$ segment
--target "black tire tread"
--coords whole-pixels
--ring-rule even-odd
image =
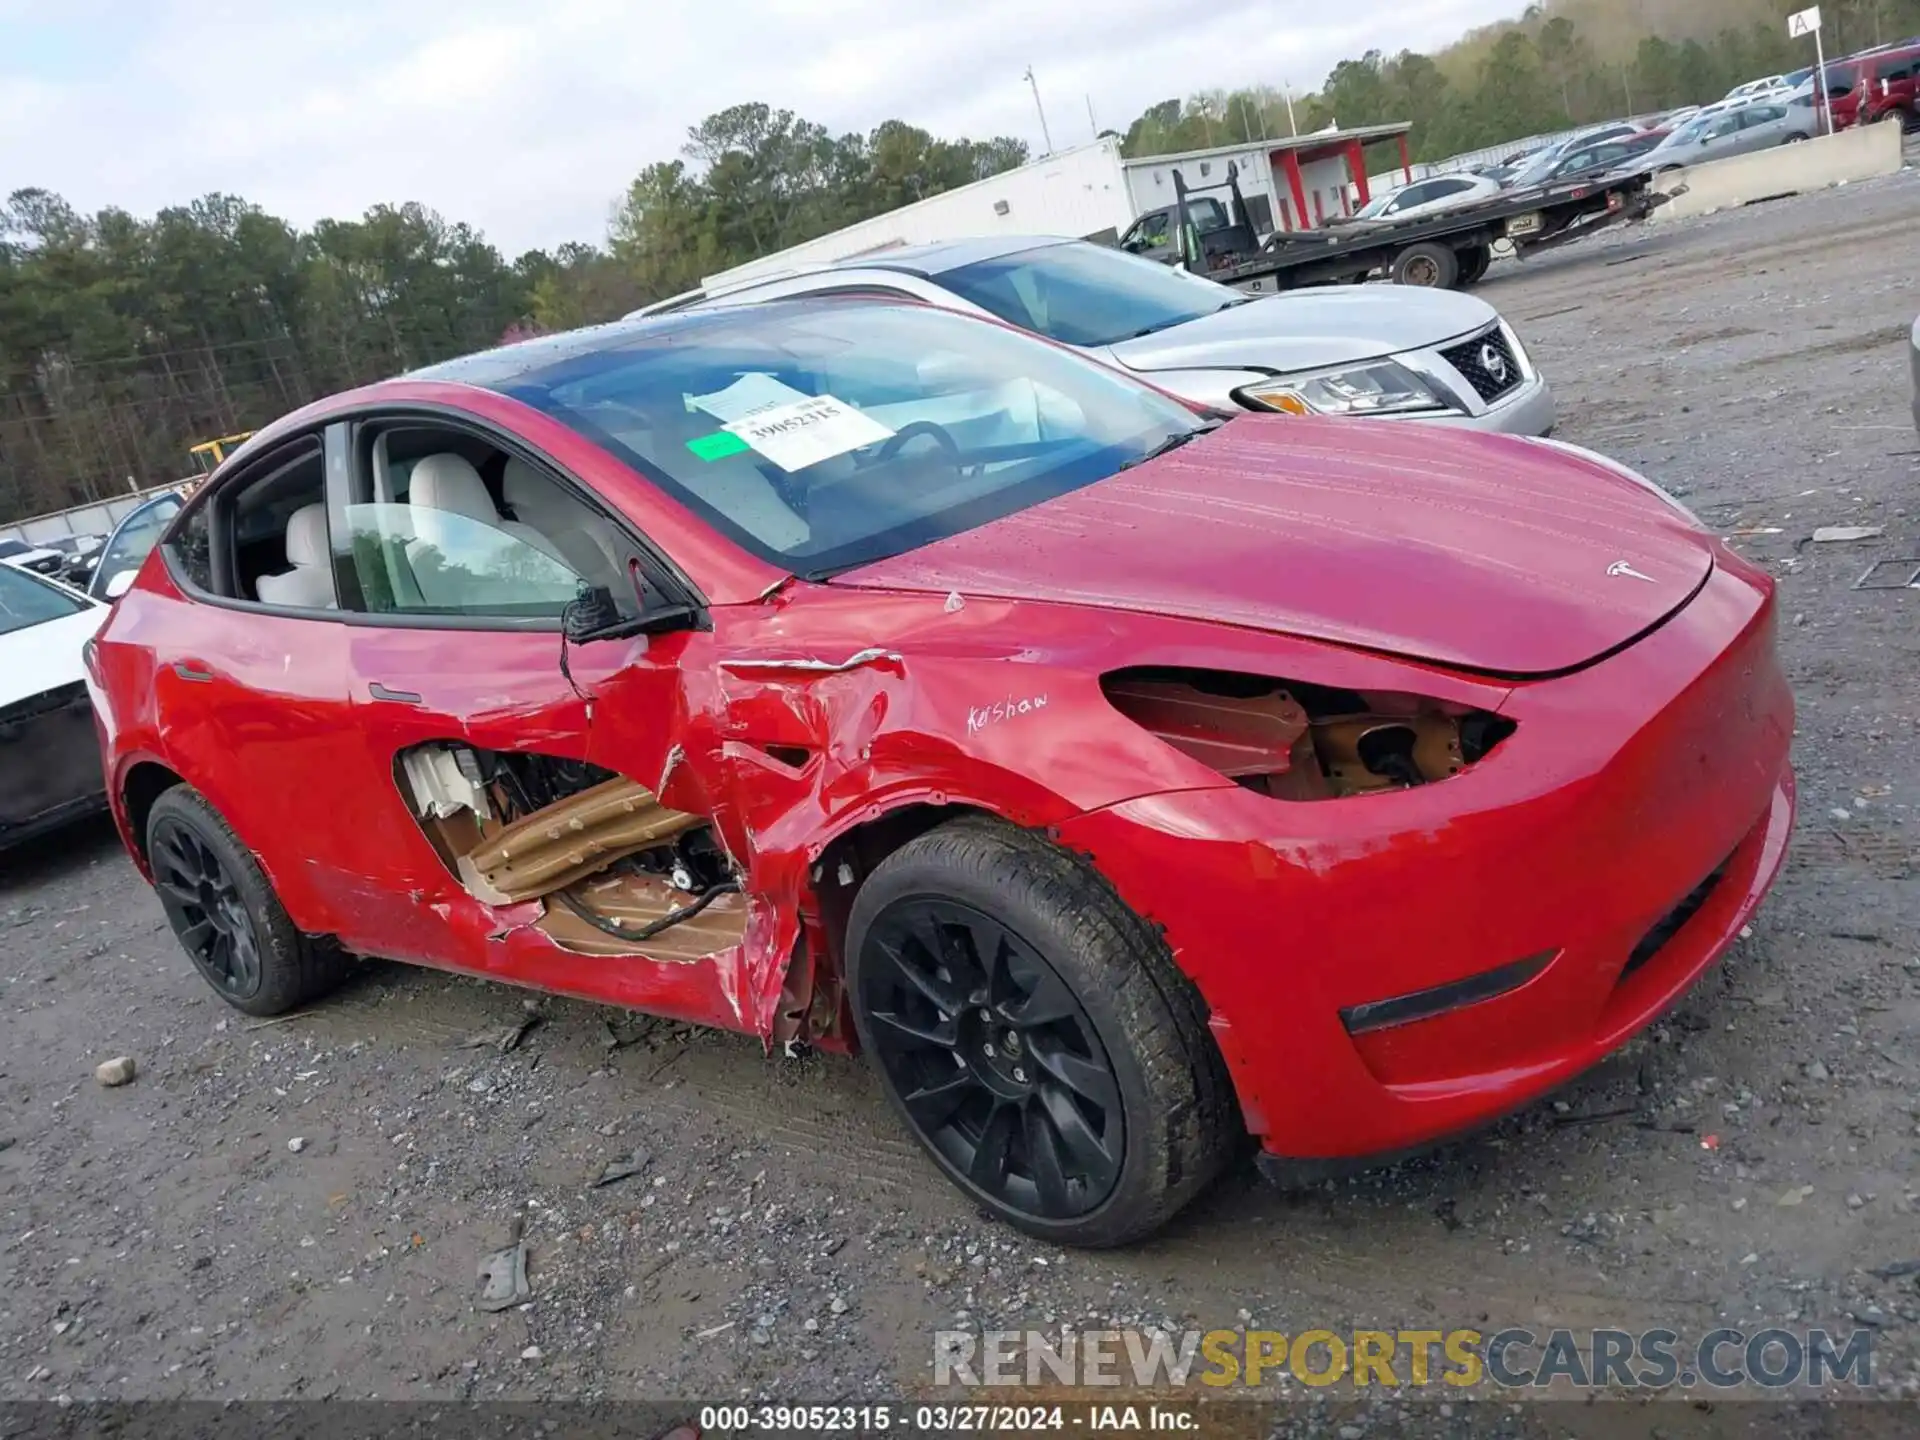
[[[884,874],[922,865],[973,879],[992,893],[1014,897],[1061,918],[1068,954],[1046,953],[1086,1002],[1086,986],[1098,982],[1146,1079],[1153,1128],[1142,1137],[1129,1130],[1129,1169],[1135,1144],[1145,1144],[1145,1182],[1137,1195],[1117,1196],[1068,1237],[1037,1229],[1031,1232],[1094,1249],[1128,1244],[1162,1227],[1217,1177],[1244,1136],[1238,1108],[1200,996],[1177,967],[1162,935],[1122,901],[1111,885],[1090,863],[1035,834],[986,816],[968,816],[945,823],[905,844],[869,876],[856,898],[848,935],[856,943],[883,902],[871,902],[874,881]]]
[[[224,852],[221,859],[230,868],[254,918],[261,946],[261,985],[256,995],[242,999],[217,991],[229,1004],[249,1015],[268,1017],[286,1013],[319,998],[341,984],[353,962],[330,938],[309,937],[294,925],[250,849],[240,840],[215,807],[189,785],[181,784],[161,793],[148,814],[148,845],[156,821],[168,817],[197,829]]]

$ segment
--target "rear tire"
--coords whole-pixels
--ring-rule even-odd
[[[1477,283],[1485,276],[1492,262],[1492,252],[1489,246],[1476,246],[1459,253],[1460,269],[1457,283],[1460,288],[1466,288]]]
[[[1127,906],[1093,867],[1030,833],[990,819],[953,820],[907,843],[873,871],[856,896],[847,928],[848,988],[859,1038],[897,1113],[934,1162],[971,1200],[1030,1235],[1067,1246],[1106,1247],[1136,1241],[1161,1227],[1215,1178],[1244,1134],[1223,1063],[1208,1031],[1204,1006],[1158,933]]]
[[[153,804],[147,822],[146,851],[161,903],[178,939],[202,975],[222,999],[245,1014],[266,1017],[288,1012],[328,992],[343,979],[351,961],[329,942],[307,937],[292,923],[254,857],[202,795],[181,784],[163,793]]]
[[[1460,261],[1454,249],[1429,241],[1407,247],[1396,256],[1391,267],[1391,279],[1397,284],[1429,288],[1455,288],[1460,276]]]

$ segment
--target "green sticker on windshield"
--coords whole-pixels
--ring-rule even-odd
[[[750,448],[746,440],[730,432],[723,430],[687,441],[686,448],[698,458],[709,462],[744,452]]]

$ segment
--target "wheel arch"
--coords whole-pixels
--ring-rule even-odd
[[[946,823],[965,818],[997,822],[1017,828],[1028,828],[986,806],[970,803],[937,803],[921,798],[907,799],[878,815],[869,816],[841,830],[825,843],[813,865],[812,879],[826,951],[837,977],[844,977],[847,925],[855,898],[867,878],[890,856],[914,839]]]
[[[146,835],[148,819],[154,804],[166,791],[186,783],[183,777],[165,764],[150,758],[142,758],[132,763],[122,774],[117,788],[115,809],[120,818],[127,848],[143,871],[151,871],[146,846]]]

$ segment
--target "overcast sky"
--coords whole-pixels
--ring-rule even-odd
[[[141,214],[215,190],[239,194],[299,224],[413,198],[480,227],[503,251],[604,239],[609,206],[644,164],[678,155],[687,127],[727,104],[760,99],[842,132],[898,117],[944,135],[1016,134],[1042,150],[1040,126],[1022,71],[1034,66],[1056,147],[1090,140],[1088,96],[1101,126],[1122,129],[1148,103],[1205,88],[1267,83],[1311,90],[1337,60],[1366,50],[1435,49],[1471,26],[1519,11],[1518,0],[1206,0],[427,0],[0,0],[0,193],[31,184],[57,191],[87,212],[112,203]]]

